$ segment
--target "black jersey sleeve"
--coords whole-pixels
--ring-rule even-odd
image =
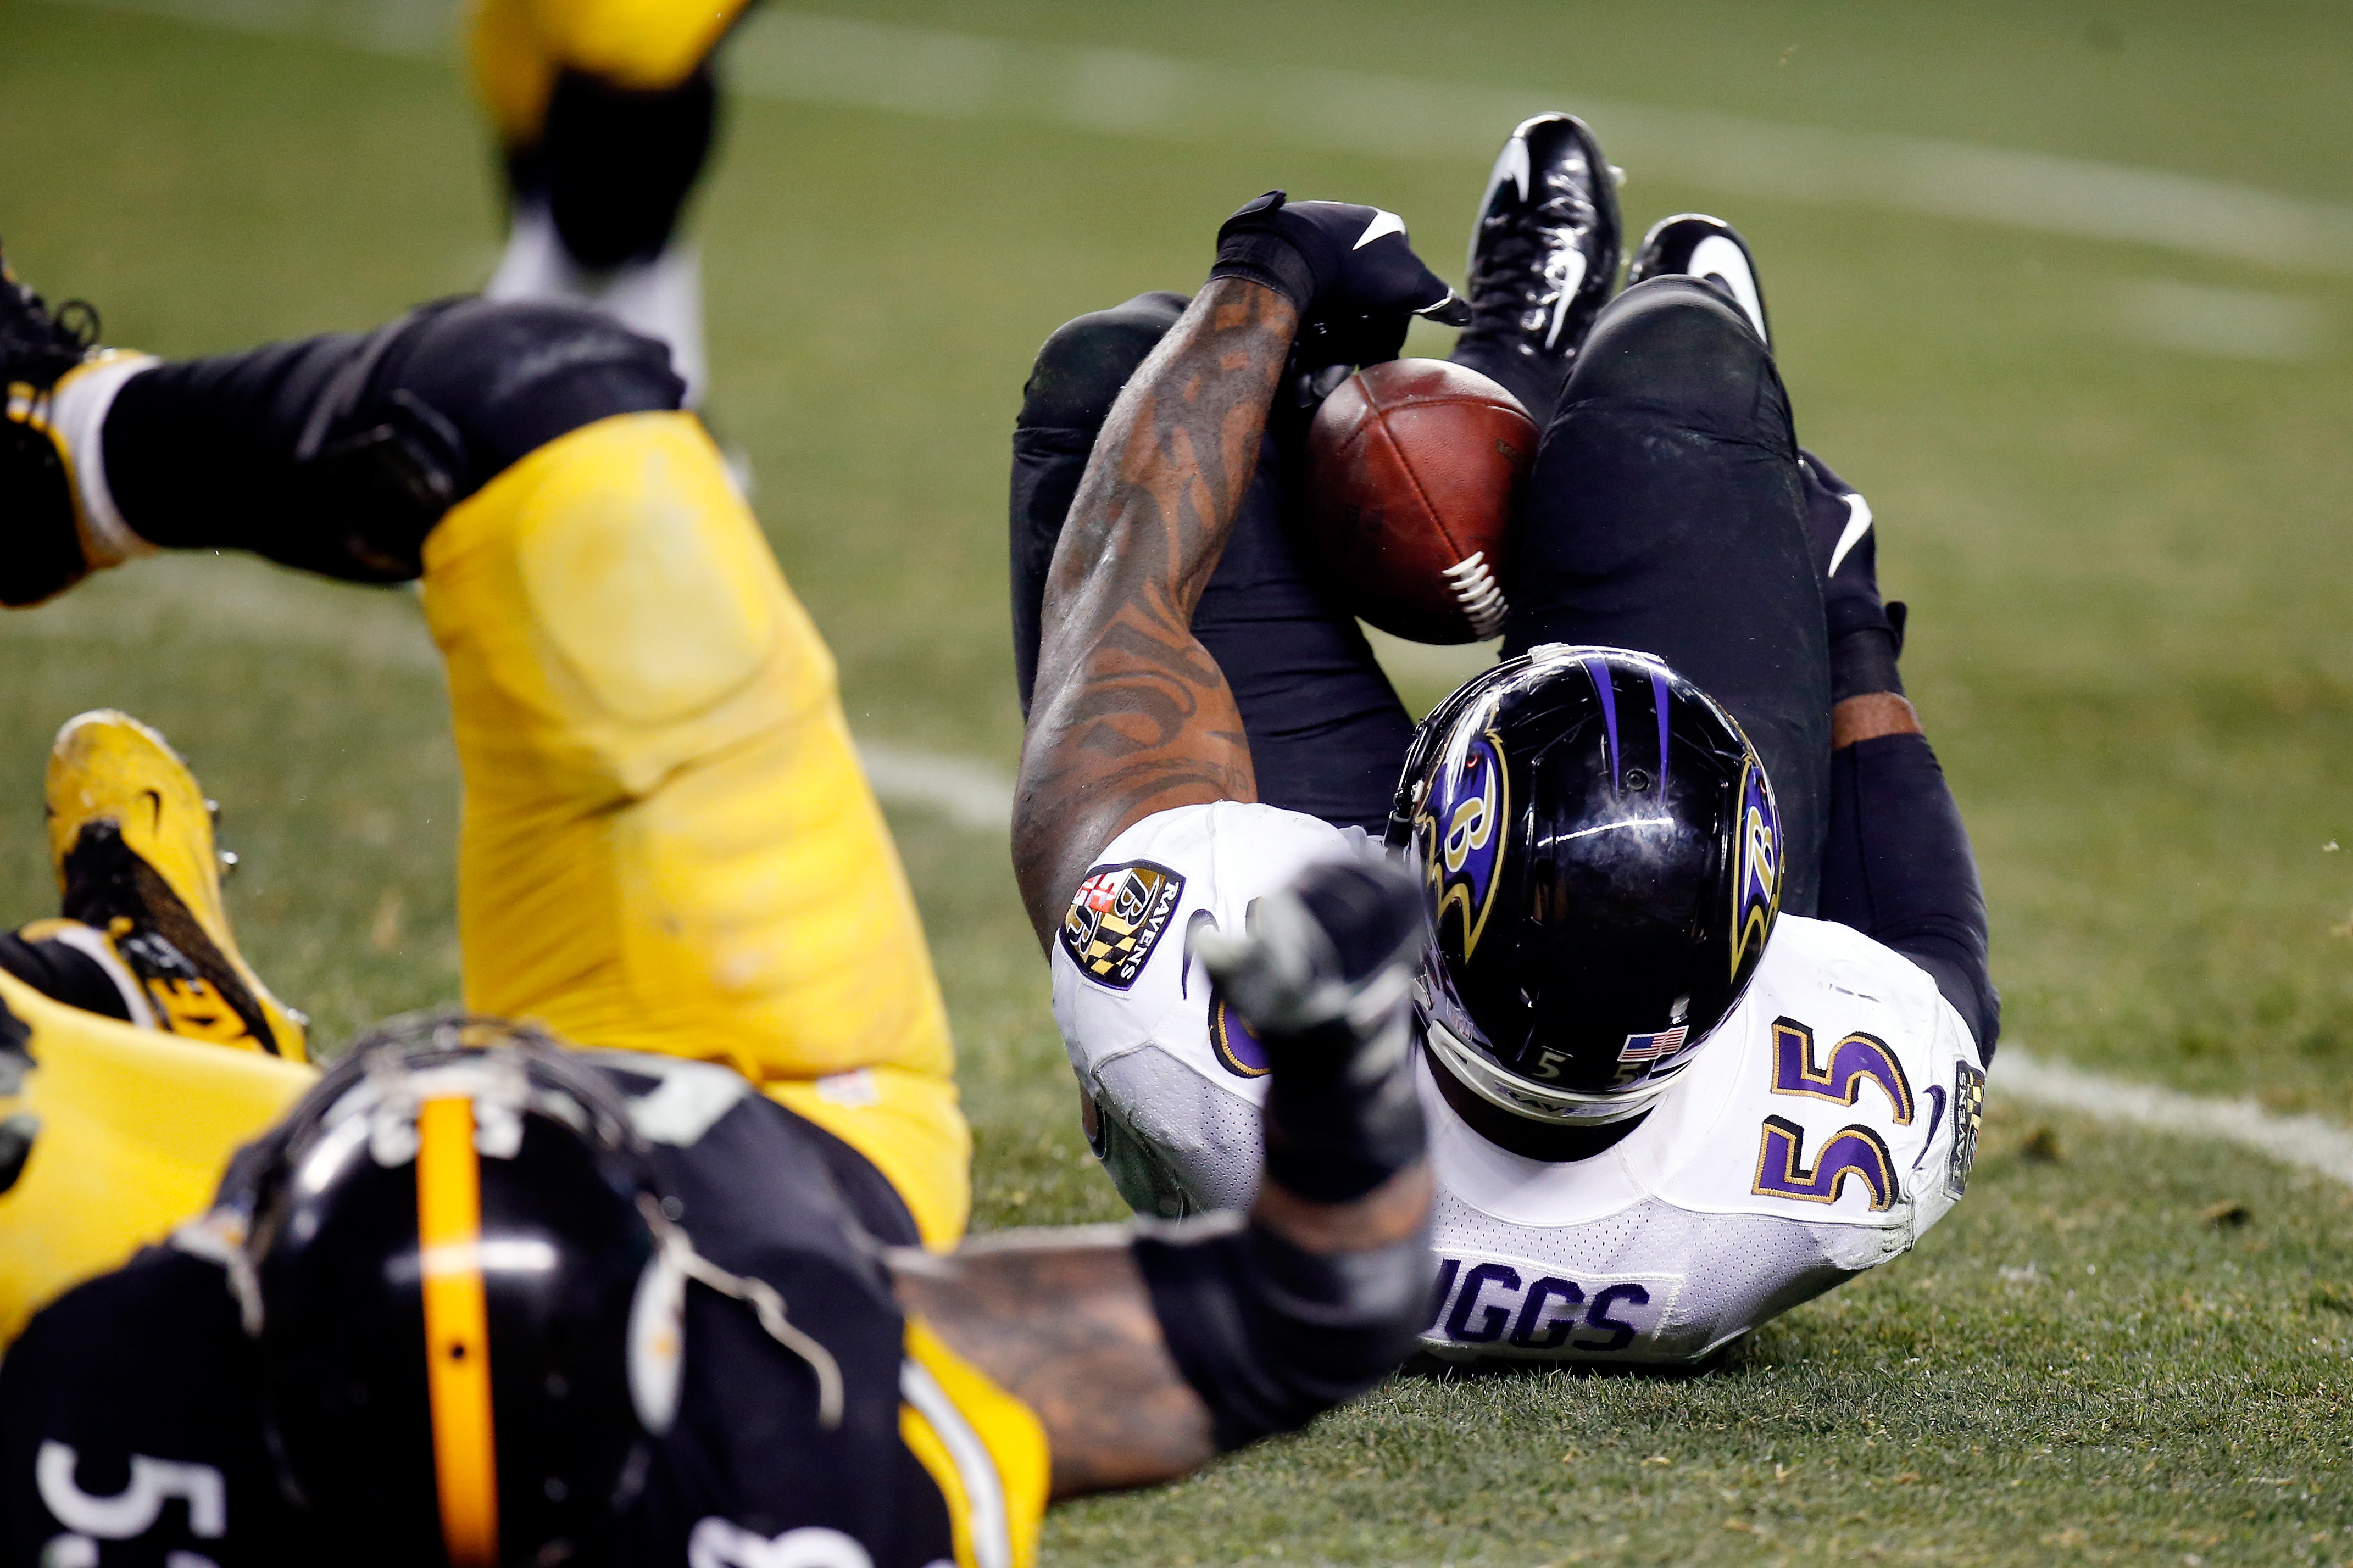
[[[916,1245],[914,1223],[885,1178],[850,1147],[712,1064],[602,1052],[588,1055],[630,1103],[673,1220],[703,1258],[739,1282],[757,1280],[840,1378],[840,1422],[829,1428],[821,1418],[821,1384],[813,1357],[771,1335],[745,1298],[699,1282],[686,1295],[681,1399],[675,1424],[654,1447],[645,1490],[625,1523],[630,1561],[744,1568],[824,1546],[877,1568],[921,1568],[955,1556],[948,1499],[902,1436],[904,1323],[880,1255],[884,1245]]]
[[[291,1562],[281,1504],[252,1397],[247,1343],[219,1266],[170,1248],[153,1248],[118,1270],[74,1289],[38,1314],[0,1363],[0,1465],[6,1568],[259,1568]]]

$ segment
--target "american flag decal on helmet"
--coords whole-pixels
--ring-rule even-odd
[[[1776,806],[1768,781],[1759,762],[1752,755],[1744,761],[1735,837],[1734,917],[1731,947],[1731,973],[1737,977],[1747,956],[1762,948],[1777,912],[1781,879],[1782,844]]]
[[[1984,1110],[1986,1074],[1979,1068],[1964,1063],[1957,1064],[1951,1140],[1946,1175],[1948,1194],[1957,1199],[1963,1195],[1976,1159]]]
[[[1689,1026],[1678,1025],[1665,1030],[1649,1034],[1631,1034],[1626,1037],[1619,1057],[1619,1069],[1613,1079],[1613,1088],[1632,1083],[1645,1078],[1657,1064],[1681,1052],[1689,1033]]]

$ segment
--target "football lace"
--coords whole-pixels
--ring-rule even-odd
[[[1483,550],[1442,571],[1458,605],[1465,616],[1476,637],[1482,640],[1499,634],[1508,611],[1507,602],[1486,563]]]

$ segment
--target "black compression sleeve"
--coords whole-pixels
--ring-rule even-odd
[[[1419,898],[1411,879],[1385,862],[1347,860],[1316,864],[1255,905],[1255,931],[1238,942],[1202,933],[1199,949],[1216,980],[1264,1042],[1272,1071],[1266,1108],[1266,1184],[1319,1205],[1346,1204],[1379,1188],[1421,1159],[1427,1141],[1413,1082],[1406,1004],[1410,959],[1426,937]],[[1298,1426],[1374,1385],[1409,1353],[1428,1317],[1433,1272],[1425,1205],[1414,1232],[1391,1245],[1346,1252],[1312,1253],[1261,1222],[1229,1213],[1175,1226],[1142,1225],[1133,1247],[1174,1361],[1212,1414],[1216,1441],[1227,1450]]]
[[[1431,1259],[1425,1236],[1373,1252],[1314,1255],[1231,1213],[1141,1227],[1133,1247],[1174,1361],[1212,1413],[1215,1439],[1221,1451],[1302,1426],[1320,1413],[1365,1393],[1395,1369],[1413,1349],[1430,1310]]]
[[[1984,1060],[1990,1063],[2000,1031],[2000,999],[1988,973],[1988,918],[1970,846],[1951,793],[1925,736],[1906,734],[1877,737],[1841,749],[1832,755],[1830,827],[1823,862],[1820,917],[1844,923],[1910,958],[1928,973],[1972,1030]]]

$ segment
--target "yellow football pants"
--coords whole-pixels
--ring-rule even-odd
[[[830,658],[692,415],[617,416],[547,444],[448,514],[426,545],[427,616],[446,658],[463,780],[459,912],[467,1000],[476,1010],[540,1020],[574,1043],[723,1061],[871,1159],[902,1194],[929,1246],[953,1246],[968,1216],[970,1136],[958,1107],[945,1015],[912,898],[886,827],[851,749]],[[132,1026],[63,1006],[0,972],[0,1005],[32,1029],[33,1068],[14,1089],[0,1058],[0,1118],[29,1112],[41,1125],[21,1177],[0,1199],[0,1344],[42,1303],[204,1208],[233,1149],[257,1135],[314,1079],[310,1067]]]
[[[654,1051],[729,1063],[783,1103],[855,1146],[895,1184],[930,1245],[953,1245],[968,1215],[969,1134],[957,1105],[946,1019],[914,907],[886,826],[859,766],[839,701],[833,662],[693,415],[652,412],[609,417],[540,447],[448,514],[425,545],[426,615],[445,657],[465,791],[459,843],[459,927],[468,1005],[501,1016],[535,1018],[580,1046]]]
[[[139,1245],[157,1241],[209,1204],[229,1152],[264,1131],[315,1079],[314,1068],[255,1051],[144,1029],[66,1006],[0,972],[0,1005],[31,1032],[23,1047],[37,1066],[0,1080],[0,1117],[31,1116],[38,1130],[18,1181],[0,1198],[0,1345],[13,1340],[35,1310],[64,1288],[121,1263]]]
[[[535,145],[556,77],[565,68],[579,71],[619,89],[652,91],[674,88],[686,79],[739,18],[750,0],[473,0],[469,26],[469,54],[476,87],[502,140],[510,148]]]

